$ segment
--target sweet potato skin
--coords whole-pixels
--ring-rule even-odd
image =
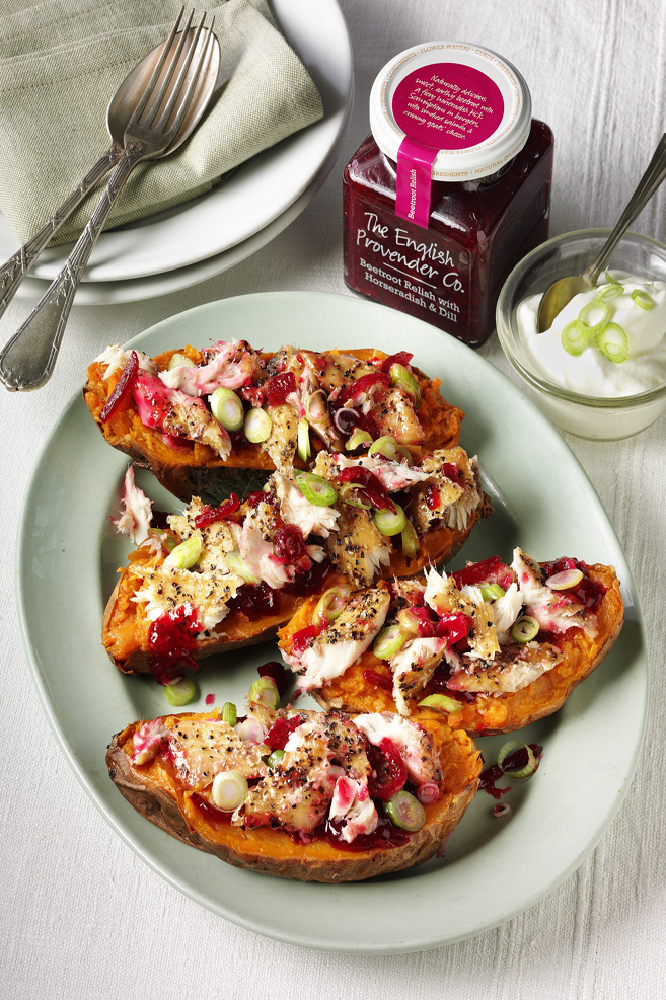
[[[478,736],[490,736],[510,733],[557,711],[577,686],[596,669],[612,646],[620,632],[623,621],[623,607],[617,577],[612,567],[596,564],[588,567],[592,579],[606,587],[607,591],[597,612],[599,634],[593,640],[580,629],[572,630],[573,635],[564,639],[561,644],[567,655],[561,663],[518,692],[503,694],[498,697],[478,697],[475,703],[461,703],[461,711],[455,714],[441,713],[441,717],[450,725]],[[390,680],[389,668],[369,650],[340,678],[334,679],[320,689],[309,692],[325,711],[334,708],[349,712],[397,711],[390,691],[369,685],[363,675],[368,669]],[[288,626],[280,630],[280,647],[290,650],[290,636],[301,627],[300,619],[312,612],[306,602]],[[420,721],[423,713],[432,711],[419,708],[417,702],[435,691],[428,684],[412,704],[412,717]]]
[[[462,817],[476,791],[482,764],[473,742],[462,732],[454,733],[439,724],[434,731],[440,735],[441,746],[449,748],[451,759],[443,768],[442,797],[439,802],[426,807],[427,821],[422,830],[412,835],[407,845],[388,849],[378,848],[360,852],[342,851],[318,839],[307,845],[294,843],[288,834],[265,827],[247,831],[225,826],[214,829],[190,806],[188,800],[167,772],[155,763],[140,767],[134,766],[130,759],[132,736],[141,723],[135,721],[113,739],[105,756],[109,775],[123,795],[142,816],[178,840],[211,854],[234,866],[298,880],[330,883],[361,880],[421,864],[436,854]],[[189,712],[180,717],[191,717]]]
[[[99,418],[102,407],[117,383],[120,372],[103,381],[104,365],[93,361],[89,368],[83,398],[105,440],[141,466],[149,469],[167,490],[186,503],[197,495],[206,503],[216,505],[233,491],[241,496],[254,489],[261,489],[267,477],[275,469],[272,461],[260,445],[248,443],[244,449],[223,461],[208,446],[198,443],[184,446],[183,450],[175,451],[165,444],[159,431],[146,428],[141,422],[132,399],[125,399],[107,422],[102,424]],[[439,448],[449,448],[457,446],[463,411],[445,401],[439,392],[440,380],[431,379],[415,368],[421,389],[422,401],[419,413],[427,438],[421,445],[410,448],[416,458]],[[184,354],[197,364],[202,358],[202,353],[189,345],[184,349],[166,351],[154,359],[161,371],[166,368],[173,354]],[[386,358],[386,353],[369,349],[343,351],[364,361],[372,357]],[[272,354],[263,354],[262,358],[269,359]],[[296,466],[303,465],[297,458]]]

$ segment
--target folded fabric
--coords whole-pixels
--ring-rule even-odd
[[[105,125],[108,102],[130,70],[166,36],[179,7],[177,0],[49,0],[36,6],[29,0],[6,0],[0,28],[0,209],[22,243],[37,231],[111,143]],[[216,19],[215,29],[221,48],[221,80],[232,73],[214,98],[203,122],[186,143],[171,156],[136,167],[110,216],[107,229],[171,208],[208,191],[227,171],[322,117],[321,99],[311,78],[278,29],[266,0],[230,0],[204,8]],[[53,239],[57,244],[75,239],[87,222],[102,192],[98,187]]]

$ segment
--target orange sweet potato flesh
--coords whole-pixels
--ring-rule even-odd
[[[131,600],[142,583],[142,578],[132,569],[137,564],[156,565],[156,557],[140,547],[129,555],[130,565],[122,570],[121,577],[106,606],[102,622],[102,643],[112,661],[125,673],[149,673],[148,635],[150,623],[145,614],[144,606]],[[210,636],[200,640],[193,655],[197,660],[238,647],[266,641],[276,635],[279,627],[288,622],[302,604],[304,597],[289,595],[282,590],[278,609],[271,615],[256,616],[251,619],[240,613],[231,613],[212,631]],[[453,558],[465,541],[474,523],[489,514],[489,502],[468,519],[468,527],[463,531],[447,528],[433,530],[420,539],[421,549],[416,559],[407,559],[400,550],[394,550],[389,564],[382,570],[386,579],[395,576],[410,576],[419,572],[427,565],[445,562]],[[327,576],[324,588],[309,599],[311,608],[315,606],[324,589],[350,583],[342,573],[335,572]]]
[[[186,503],[198,495],[207,503],[217,503],[233,491],[243,496],[251,489],[260,489],[274,465],[260,444],[251,444],[223,460],[207,445],[182,441],[183,449],[176,451],[165,444],[159,431],[145,427],[141,421],[130,392],[107,421],[101,424],[100,415],[103,405],[121,377],[119,372],[103,380],[104,364],[93,362],[89,368],[83,394],[86,404],[106,441],[152,471],[165,488]],[[463,412],[446,401],[440,393],[440,379],[430,379],[414,368],[421,387],[422,401],[418,413],[425,435],[423,444],[409,448],[415,459],[440,448],[450,448],[457,445]],[[202,360],[202,353],[189,345],[184,349],[170,350],[154,358],[160,370],[165,370],[174,353],[184,354],[196,364]],[[370,349],[343,351],[362,360],[388,357],[383,352]],[[272,354],[261,354],[262,359],[269,359]]]
[[[423,722],[432,734],[439,755],[442,772],[439,801],[426,805],[426,824],[403,847],[379,848],[355,852],[340,850],[317,837],[309,844],[296,844],[287,833],[267,827],[243,830],[226,823],[213,823],[197,806],[191,792],[182,787],[167,764],[159,759],[142,766],[131,764],[132,736],[143,723],[134,722],[112,740],[106,755],[108,773],[121,792],[141,815],[166,832],[187,844],[214,855],[235,866],[293,879],[326,882],[355,881],[413,866],[435,855],[462,817],[477,788],[482,763],[473,741],[461,730],[452,730],[438,719]],[[163,717],[169,727],[178,719],[203,717],[188,712],[177,716]]]
[[[588,567],[590,578],[608,588],[597,611],[598,632],[595,638],[588,637],[580,628],[572,629],[558,643],[565,653],[564,659],[555,667],[519,691],[494,697],[478,696],[474,703],[461,703],[461,711],[453,714],[434,712],[453,726],[459,727],[472,734],[487,736],[510,733],[558,710],[572,692],[601,662],[619,634],[623,620],[623,607],[617,578],[613,567],[596,564]],[[352,712],[398,711],[390,690],[371,685],[364,679],[364,672],[370,670],[391,680],[392,676],[388,666],[368,649],[362,658],[342,675],[310,693],[324,709],[337,708]],[[280,647],[291,652],[291,636],[302,627],[312,612],[312,604],[308,599],[287,626],[280,630]],[[412,716],[420,721],[432,716],[434,709],[418,707],[418,702],[435,691],[427,685],[411,702]]]

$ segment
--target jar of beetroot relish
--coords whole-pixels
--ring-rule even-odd
[[[531,98],[525,81],[513,66],[493,52],[473,45],[441,42],[418,46],[401,53],[383,68],[373,86],[370,99],[370,134],[344,170],[345,242],[345,281],[353,290],[430,322],[474,348],[482,344],[493,330],[496,302],[504,281],[518,260],[547,237],[553,148],[553,136],[547,125],[531,119]]]

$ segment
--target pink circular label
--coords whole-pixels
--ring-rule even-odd
[[[457,63],[442,63],[425,66],[402,79],[395,89],[392,101],[392,112],[397,125],[406,135],[431,148],[458,150],[475,146],[489,139],[500,126],[504,112],[504,101],[500,89],[492,79],[477,69]]]

